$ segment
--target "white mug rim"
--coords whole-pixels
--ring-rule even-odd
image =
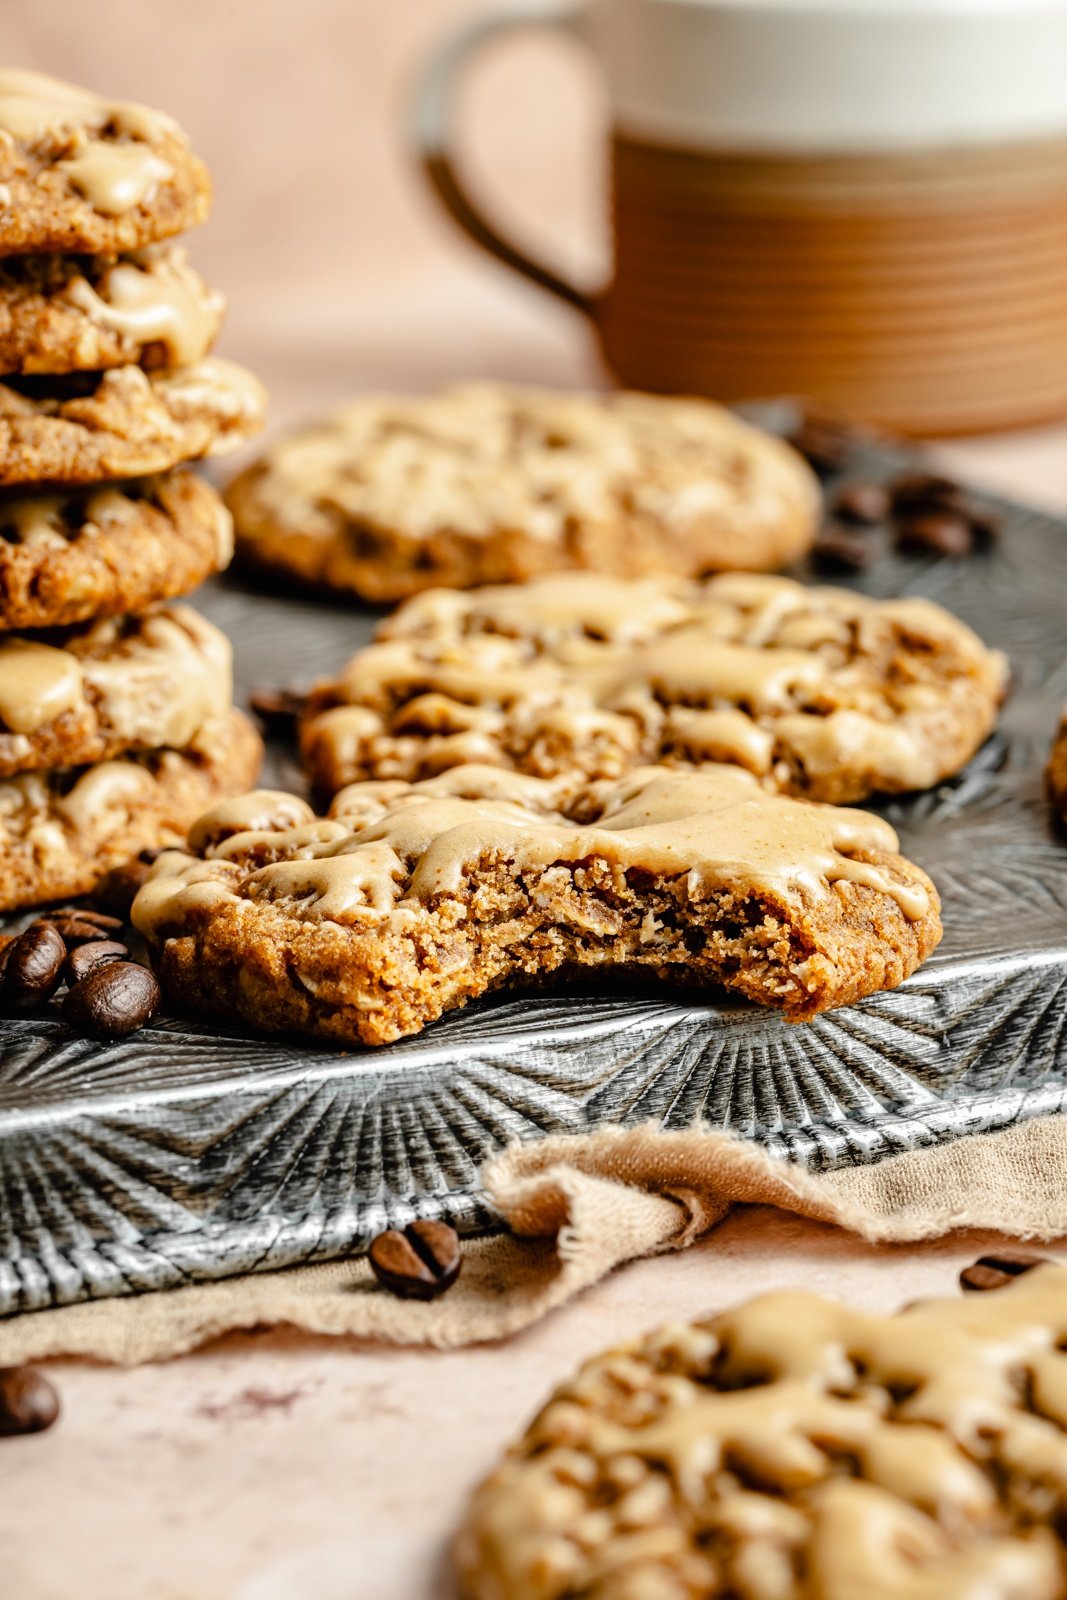
[[[594,47],[607,76],[609,106],[617,129],[665,143],[767,154],[798,152],[821,154],[937,149],[1067,137],[1067,0],[584,0],[570,14],[572,27]]]

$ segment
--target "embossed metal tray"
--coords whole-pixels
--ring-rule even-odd
[[[883,807],[902,835],[904,850],[931,871],[943,893],[946,936],[938,953],[904,987],[798,1027],[739,1004],[697,1004],[661,990],[622,994],[586,989],[478,1004],[391,1048],[337,1053],[261,1039],[184,1020],[166,1020],[125,1042],[106,1048],[73,1037],[57,1016],[0,1022],[0,1314],[293,1264],[355,1250],[380,1228],[421,1214],[446,1216],[468,1231],[493,1225],[476,1187],[479,1162],[507,1141],[652,1119],[675,1128],[703,1118],[816,1168],[856,1163],[1067,1107],[1067,840],[1052,824],[1041,776],[1058,709],[1067,699],[1067,525],[1016,506],[1002,506],[1005,533],[996,548],[966,563],[890,556],[862,581],[869,593],[923,593],[950,606],[1012,657],[1016,682],[999,731],[961,776],[938,790]],[[373,614],[249,592],[229,581],[207,587],[197,602],[234,637],[241,686],[298,682],[330,669],[371,633]],[[857,448],[851,469],[879,477],[902,468],[908,454],[874,444]],[[272,751],[270,781],[298,788],[301,776],[284,751]]]

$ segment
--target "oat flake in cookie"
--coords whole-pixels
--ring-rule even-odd
[[[572,574],[472,592],[434,591],[412,599],[378,629],[378,641],[354,656],[339,677],[312,692],[302,730],[302,751],[314,781],[324,794],[363,777],[418,779],[463,762],[488,762],[545,777],[602,778],[654,761],[680,767],[730,761],[750,771],[768,788],[836,803],[858,800],[873,792],[925,789],[960,769],[992,731],[1007,681],[1006,661],[942,608],[924,599],[874,601],[848,590],[806,586],[768,575],[726,574],[699,584],[660,578],[630,580]]]
[[[185,135],[171,117],[139,105],[115,101],[35,72],[9,68],[0,70],[0,255],[61,252],[118,253],[169,237],[206,219],[212,193],[206,169],[192,151]]]
[[[222,717],[232,704],[232,652],[227,636],[189,607],[176,605],[129,617],[105,619],[71,630],[33,635],[0,635],[0,778],[45,768],[87,765],[129,751],[189,745],[204,724]]]
[[[243,792],[257,779],[263,747],[251,724],[236,710],[203,725],[188,746],[120,757],[91,766],[27,773],[0,781],[0,911],[91,893],[104,876],[144,850],[177,843],[197,816],[222,797]]]
[[[1062,1600],[1067,1588],[1061,1532],[1067,1463],[1067,1269],[1049,1263],[992,1295],[920,1302],[895,1316],[870,1315],[806,1293],[769,1294],[697,1325],[674,1325],[591,1360],[553,1396],[474,1497],[454,1549],[463,1600],[818,1600]]]
[[[742,770],[718,766],[691,773],[652,768],[582,790],[563,806],[552,782],[477,766],[455,769],[421,785],[363,783],[341,793],[325,820],[292,795],[263,792],[221,805],[192,828],[188,850],[163,854],[133,904],[132,921],[147,940],[169,1001],[239,1019],[262,1031],[304,1034],[343,1043],[381,1044],[411,1033],[479,995],[589,968],[655,976],[705,988],[718,986],[798,1020],[902,982],[936,946],[941,934],[938,896],[926,874],[900,855],[894,830],[875,816],[770,795]]]
[[[1049,788],[1053,803],[1061,820],[1067,825],[1067,713],[1065,713],[1053,746],[1048,768],[1048,776]]]
[[[251,565],[313,585],[379,602],[397,600],[436,584],[459,586],[518,581],[545,571],[580,568],[631,575],[660,570],[692,576],[715,570],[780,568],[807,552],[821,511],[818,486],[809,468],[789,446],[707,401],[656,397],[632,393],[578,394],[484,384],[458,387],[426,398],[363,398],[283,440],[232,484],[227,495],[237,526],[239,556]]]
[[[94,373],[7,379],[0,383],[0,487],[40,484],[84,485],[162,472],[185,461],[232,452],[262,427],[266,402],[264,388],[252,374],[235,363],[210,356],[195,366],[150,373],[133,364]]]
[[[150,604],[192,591],[207,576],[226,567],[232,553],[232,521],[216,491],[190,471],[181,470],[162,476],[79,490],[0,495],[0,630],[62,627],[97,617],[141,610]]]
[[[219,332],[225,307],[223,295],[207,286],[191,266],[184,247],[169,242],[117,258],[66,255],[13,257],[0,260],[0,373],[27,376],[92,371],[133,363],[149,369],[196,365],[208,354]]]

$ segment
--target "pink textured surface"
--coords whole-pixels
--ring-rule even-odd
[[[552,1386],[586,1354],[668,1318],[714,1310],[758,1290],[802,1284],[880,1309],[953,1287],[956,1272],[985,1242],[972,1236],[915,1249],[873,1250],[823,1228],[758,1210],[739,1214],[698,1250],[630,1267],[530,1333],[504,1346],[446,1354],[326,1345],[280,1332],[229,1339],[189,1360],[127,1373],[65,1362],[54,1368],[66,1414],[50,1435],[0,1443],[4,1596],[22,1600],[206,1600],[446,1600],[441,1551],[467,1491]],[[595,379],[591,345],[578,319],[480,258],[443,220],[402,154],[404,95],[417,63],[439,30],[473,8],[463,0],[223,0],[8,0],[4,57],[164,106],[179,115],[217,175],[217,216],[192,242],[201,268],[230,293],[232,309],[224,349],[259,369],[273,389],[275,422],[372,385],[411,388],[476,373],[567,384]],[[554,239],[553,255],[570,270],[594,280],[600,263],[597,101],[591,73],[562,46],[534,40],[488,63],[472,89],[466,130],[476,176],[527,240]],[[1019,495],[1067,508],[1067,429],[952,447],[951,464]]]

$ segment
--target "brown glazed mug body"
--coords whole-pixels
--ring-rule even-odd
[[[623,385],[656,391],[700,393],[728,401],[777,394],[803,394],[895,430],[930,435],[1004,428],[1067,416],[1067,70],[1067,0],[663,0],[592,0],[582,7],[513,11],[475,23],[438,56],[424,82],[419,107],[419,141],[428,173],[453,216],[488,251],[584,312],[594,323],[607,364]],[[580,35],[604,67],[612,110],[611,151],[614,270],[610,285],[587,293],[515,249],[484,218],[461,185],[447,146],[452,89],[464,62],[486,39],[518,26],[553,26]]]

